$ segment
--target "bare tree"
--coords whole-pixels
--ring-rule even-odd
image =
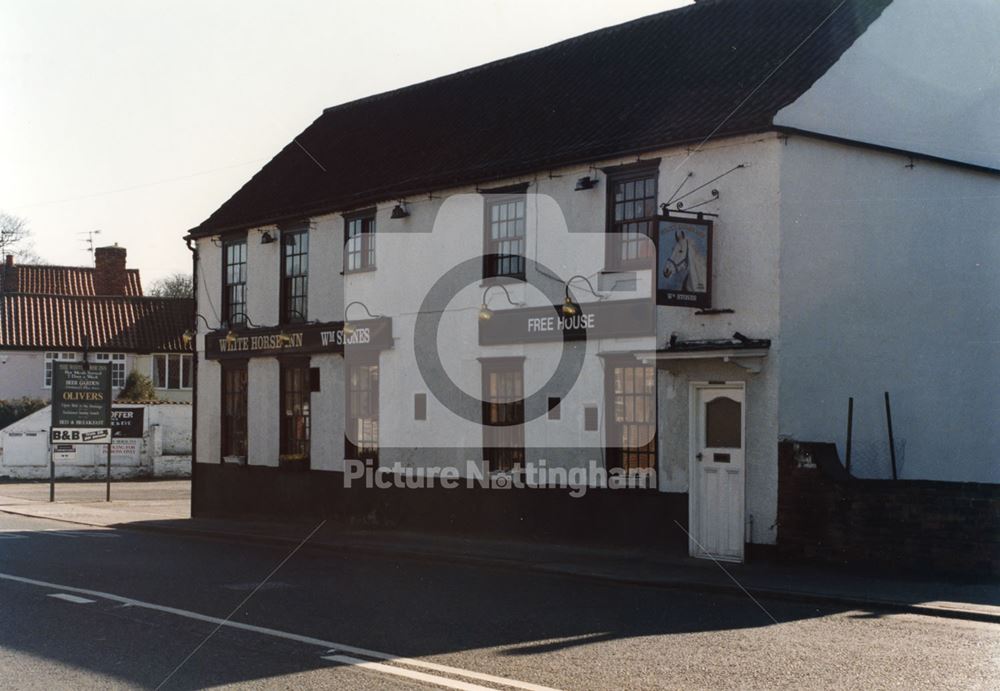
[[[0,259],[8,255],[13,255],[18,262],[26,262],[33,263],[39,260],[33,249],[30,230],[25,219],[9,214],[0,212]]]
[[[155,281],[147,292],[148,296],[155,297],[194,298],[193,276],[189,274],[179,272]]]

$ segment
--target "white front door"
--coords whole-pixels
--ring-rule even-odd
[[[689,552],[692,556],[742,562],[744,551],[745,460],[745,390],[741,384],[693,384],[692,391],[691,440],[689,522],[690,529]]]

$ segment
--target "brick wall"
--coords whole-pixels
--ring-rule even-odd
[[[847,477],[833,444],[782,442],[779,446],[778,555],[784,558],[872,566],[898,570],[1000,576],[1000,485],[911,480],[861,480]]]

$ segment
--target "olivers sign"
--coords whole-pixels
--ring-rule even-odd
[[[392,323],[390,318],[379,318],[348,323],[346,330],[343,321],[302,325],[297,327],[271,327],[240,331],[229,334],[225,332],[215,332],[207,334],[205,340],[205,351],[207,359],[221,359],[287,355],[330,353],[343,353],[346,348],[374,349],[378,350],[390,348],[392,344]]]
[[[109,444],[111,440],[111,373],[109,364],[58,362],[53,362],[53,377],[51,423],[51,440],[53,444]]]

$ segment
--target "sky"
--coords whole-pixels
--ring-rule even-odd
[[[116,243],[128,249],[128,266],[140,268],[145,286],[171,273],[190,271],[190,256],[181,238],[215,210],[326,107],[417,82],[549,44],[585,32],[686,4],[688,0],[395,0],[338,1],[186,0],[0,0],[0,210],[28,220],[37,254],[48,263],[86,265],[92,262],[86,242],[88,232],[99,229],[95,246]]]

